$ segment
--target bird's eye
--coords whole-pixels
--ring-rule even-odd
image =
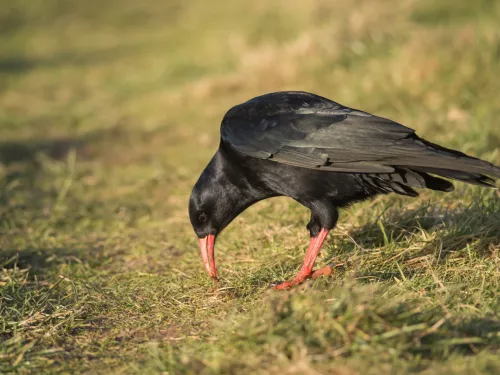
[[[207,221],[207,215],[205,213],[201,213],[199,216],[199,218],[198,218],[200,223],[203,223]]]

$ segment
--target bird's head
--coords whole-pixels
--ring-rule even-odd
[[[220,232],[224,215],[221,211],[220,200],[215,191],[212,191],[212,189],[204,184],[197,183],[193,189],[190,197],[189,206],[189,214],[191,223],[196,234],[200,238],[204,238],[210,235],[216,236]]]
[[[190,197],[189,206],[189,214],[191,223],[194,231],[199,239],[199,243],[202,257],[207,271],[210,277],[217,278],[214,256],[214,251],[215,239],[218,234],[224,227],[228,217],[227,210],[224,203],[217,191],[216,185],[200,178],[198,182],[194,187]]]
[[[214,248],[216,237],[248,204],[253,198],[247,198],[240,188],[234,185],[228,177],[228,170],[227,163],[219,151],[207,166],[194,186],[190,197],[189,206],[189,214],[191,223],[195,233],[199,239],[200,248],[205,267],[210,277],[217,278],[214,256]]]
[[[217,198],[207,189],[202,188],[197,183],[192,192],[189,201],[189,218],[193,227],[194,231],[198,237],[200,244],[201,255],[208,273],[213,278],[217,278],[217,272],[215,268],[214,250],[215,242],[215,238],[220,231],[220,223],[215,219],[219,216],[217,212]]]

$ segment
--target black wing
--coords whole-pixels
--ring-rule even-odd
[[[500,179],[500,169],[489,163],[431,143],[419,138],[413,130],[390,120],[346,107],[322,97],[304,92],[278,92],[257,97],[230,109],[223,119],[221,130],[222,140],[238,151],[246,155],[301,167],[329,171],[375,173],[392,173],[399,167],[414,167],[421,170],[432,169],[431,173],[460,171],[490,175]]]

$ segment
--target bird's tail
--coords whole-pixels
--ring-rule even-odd
[[[495,188],[495,180],[485,175],[478,173],[474,173],[454,170],[434,168],[411,168],[414,170],[423,174],[429,173],[443,177],[468,183],[484,187],[491,187]],[[441,190],[439,189],[433,189],[432,187],[428,187],[434,190]],[[432,177],[435,179],[437,177]],[[439,179],[441,181],[445,181],[440,179]],[[448,182],[450,185],[452,184]]]
[[[422,159],[420,159],[418,165],[407,165],[396,167],[394,172],[389,174],[370,174],[368,182],[380,192],[385,193],[394,192],[402,195],[415,196],[419,194],[412,188],[423,188],[446,192],[453,191],[454,187],[451,182],[442,178],[461,181],[467,183],[485,187],[490,187],[495,188],[495,179],[500,177],[500,168],[486,161],[472,157],[458,151],[447,149],[443,147],[421,139],[418,140],[426,145],[426,162],[422,164]]]
[[[486,161],[472,157],[458,151],[449,149],[422,139],[419,139],[426,147],[428,151],[432,151],[435,155],[432,159],[432,165],[406,166],[410,169],[414,171],[427,174],[428,173],[439,176],[485,187],[495,187],[495,179],[500,179],[500,167],[494,165]]]

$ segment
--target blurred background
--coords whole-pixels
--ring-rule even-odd
[[[132,285],[122,295],[150,293],[140,274],[158,275],[157,283],[177,283],[183,275],[199,274],[192,284],[204,283],[194,235],[190,227],[186,210],[190,189],[218,146],[220,121],[229,107],[264,93],[283,90],[307,90],[347,105],[401,122],[430,140],[500,164],[500,2],[495,0],[458,1],[454,0],[250,0],[226,1],[86,0],[1,0],[0,5],[0,246],[4,251],[4,266],[12,265],[36,275],[43,282],[23,290],[29,298],[39,296],[56,282],[58,275],[72,275],[73,287],[91,295],[97,305],[83,315],[100,318],[109,301],[86,286],[90,277],[96,285]],[[280,199],[251,209],[229,228],[218,249],[227,263],[231,257],[225,252],[237,247],[236,258],[257,257],[256,247],[271,243],[273,251],[282,244],[287,250],[305,241],[303,226],[308,214],[295,204]],[[42,336],[15,324],[4,334],[10,338],[15,330],[24,334],[8,354],[21,367],[28,352],[23,345]],[[69,338],[51,323],[33,320],[41,333],[49,329],[62,335],[57,344],[36,340],[41,349],[65,346]],[[24,304],[30,299],[11,299],[9,322],[18,322],[31,316]],[[442,205],[453,209],[458,198],[471,202],[483,193],[463,186]],[[74,289],[51,295],[71,317],[79,303],[69,303],[65,296]],[[121,318],[129,305],[116,302],[108,320],[128,324]],[[359,224],[371,219],[354,210],[344,222]],[[71,347],[96,353],[82,340]],[[247,271],[251,264],[242,260],[234,269]],[[279,233],[294,226],[292,238]],[[139,321],[130,320],[130,326],[140,326]],[[240,235],[245,223],[246,237]],[[436,196],[424,192],[425,199]]]
[[[499,116],[500,68],[499,3],[493,0],[463,1],[367,0],[345,1],[239,1],[235,2],[92,0],[81,2],[62,0],[17,0],[5,2],[0,10],[0,160],[4,168],[13,163],[31,161],[40,153],[57,160],[65,159],[69,150],[76,149],[80,187],[89,186],[84,194],[106,203],[122,194],[150,206],[163,202],[154,211],[163,210],[167,203],[185,202],[187,191],[218,146],[220,120],[231,106],[262,93],[283,90],[306,90],[330,98],[343,104],[393,119],[415,129],[425,137],[472,154],[498,160],[492,153],[500,144]],[[159,201],[155,189],[160,185],[159,195],[169,202]]]

